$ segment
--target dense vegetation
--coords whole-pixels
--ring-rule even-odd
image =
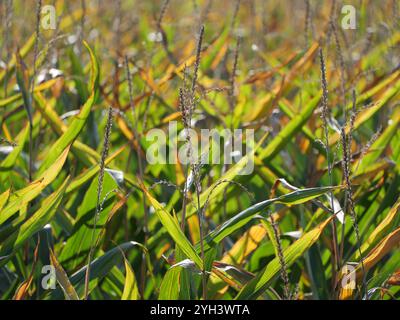
[[[350,1],[357,13],[356,29],[342,29],[342,1],[273,1],[253,0],[231,1],[93,1],[32,1],[1,1],[0,140],[0,297],[4,299],[400,299],[400,106],[400,13],[397,1]],[[254,129],[255,149],[231,164],[204,164],[198,159],[190,165],[150,163],[145,154],[152,145],[145,135],[157,128],[167,132],[171,122],[177,121],[179,131],[210,129]],[[42,9],[48,4],[56,6],[56,28],[46,28],[41,19],[50,19]],[[246,176],[241,170],[254,160],[254,170]],[[194,142],[187,139],[179,144],[187,146]]]

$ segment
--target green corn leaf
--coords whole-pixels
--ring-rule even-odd
[[[19,210],[25,206],[31,201],[37,197],[59,174],[66,160],[69,149],[68,145],[63,152],[45,172],[36,180],[26,187],[22,189],[15,192],[11,195],[7,204],[0,213],[0,225],[3,223]]]
[[[74,119],[72,123],[59,139],[53,144],[48,152],[46,157],[41,166],[38,173],[39,174],[48,168],[65,148],[65,147],[73,142],[77,137],[83,128],[90,113],[91,109],[95,102],[98,94],[99,78],[99,65],[97,59],[87,43],[85,41],[84,44],[88,51],[90,55],[91,63],[91,76],[89,88],[90,92],[90,96],[83,106],[79,114]]]
[[[294,205],[303,203],[325,194],[328,192],[333,190],[339,187],[320,187],[318,188],[301,189],[281,196],[276,198],[266,200],[258,203],[244,210],[225,222],[206,236],[204,246],[205,250],[221,242],[226,237],[245,225],[259,212],[266,209],[271,205],[276,203],[288,205]],[[200,248],[196,245],[196,249]]]
[[[256,275],[256,277],[246,284],[238,294],[235,299],[255,299],[262,294],[270,284],[272,280],[278,276],[281,268],[278,256],[276,257],[262,270]],[[304,252],[312,246],[319,238],[324,229],[333,218],[333,215],[317,227],[305,234],[298,240],[284,251],[284,257],[287,267],[293,264],[296,260],[302,256]]]
[[[69,178],[67,178],[58,190],[44,200],[40,208],[30,217],[13,233],[0,245],[0,256],[4,256],[10,254],[9,250],[15,253],[17,249],[23,245],[26,240],[27,240],[43,228],[47,224],[50,222],[62,200],[66,187],[69,182]]]
[[[203,268],[203,263],[193,247],[180,228],[177,220],[172,217],[156,199],[152,197],[144,186],[142,187],[147,197],[154,208],[157,215],[159,219],[167,231],[186,256],[195,263],[200,270],[204,269]]]

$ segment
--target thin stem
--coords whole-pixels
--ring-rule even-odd
[[[101,197],[103,189],[103,184],[105,168],[105,162],[108,155],[110,139],[112,124],[113,110],[110,105],[108,112],[107,122],[104,137],[103,147],[101,156],[100,165],[100,169],[98,178],[97,195],[96,209],[94,217],[93,225],[93,229],[91,239],[85,278],[84,299],[86,300],[88,299],[89,291],[90,269],[95,247],[94,243],[98,218],[102,210]]]
[[[328,107],[328,89],[326,77],[326,68],[322,48],[320,48],[319,51],[320,62],[321,76],[321,81],[323,94],[322,95],[322,112],[321,117],[323,121],[324,136],[325,142],[326,153],[328,168],[329,181],[331,186],[333,185],[332,170],[332,165],[330,155],[329,139],[328,122],[328,118],[330,115]],[[334,218],[331,223],[332,231],[333,259],[333,279],[336,284],[336,274],[339,269],[338,247],[337,242],[337,234],[336,221]],[[333,191],[330,191],[331,209],[334,210],[334,204]]]
[[[33,96],[34,94],[35,81],[37,69],[36,64],[38,56],[38,52],[40,32],[40,17],[42,5],[42,0],[37,0],[36,17],[36,24],[35,35],[36,35],[34,47],[33,71],[32,76],[30,80],[30,87],[29,104],[26,109],[29,109],[28,115],[29,121],[29,181],[32,181],[33,175],[33,166],[34,168],[33,161],[33,125],[32,114],[31,110],[33,106],[34,100]]]
[[[138,159],[138,164],[139,174],[140,180],[143,180],[144,174],[141,152],[140,140],[140,136],[137,130],[138,120],[137,113],[135,112],[135,108],[133,96],[133,83],[131,73],[129,67],[129,63],[128,58],[129,57],[125,56],[125,62],[126,74],[128,82],[129,90],[129,97],[132,116],[137,125],[133,127],[133,134],[134,138],[138,143],[137,155]],[[144,214],[143,218],[144,246],[146,247],[148,239],[148,211],[144,194],[142,197],[142,203]],[[143,299],[144,297],[144,293],[146,281],[146,275],[147,271],[146,262],[146,258],[145,253],[142,253],[141,274],[140,287],[140,291]]]
[[[270,214],[271,224],[273,228],[274,236],[276,241],[277,247],[277,253],[278,257],[281,267],[280,272],[284,285],[284,299],[289,301],[291,297],[290,290],[289,280],[287,271],[286,262],[284,256],[280,237],[279,235],[278,226],[272,214]]]
[[[200,202],[200,178],[197,166],[198,166],[198,164],[194,164],[192,168],[194,176],[195,182],[195,187],[197,199],[197,209],[199,220],[200,243],[201,257],[203,263],[202,278],[202,288],[203,300],[207,300],[207,278],[205,261],[204,248],[204,222],[205,218],[201,209]]]

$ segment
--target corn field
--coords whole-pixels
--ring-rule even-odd
[[[396,300],[400,298],[400,3],[395,0],[326,1],[202,0],[103,1],[93,0],[1,0],[0,9],[0,300]],[[222,134],[212,142],[204,133]]]

